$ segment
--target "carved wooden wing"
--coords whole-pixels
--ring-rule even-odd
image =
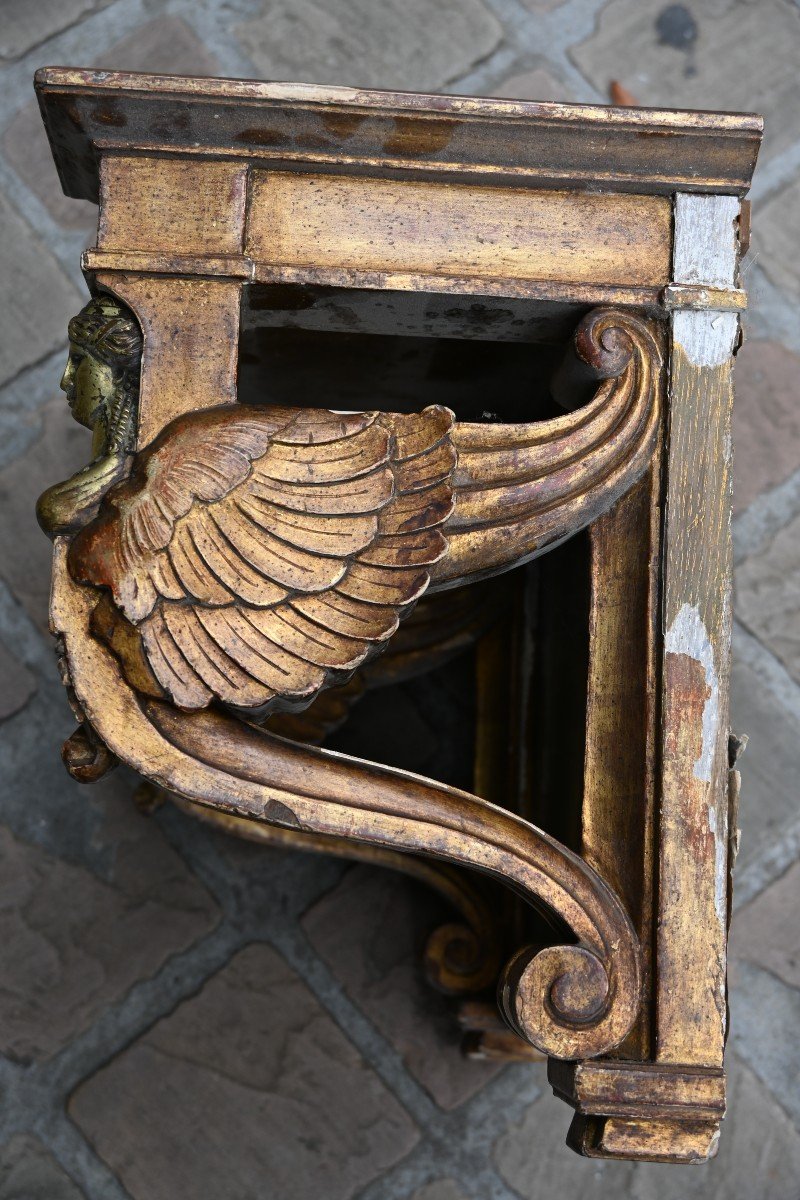
[[[385,641],[429,583],[432,567],[447,549],[440,527],[453,510],[451,475],[456,459],[449,435],[453,414],[438,406],[408,417],[375,413],[341,415],[322,410],[256,409],[239,406],[202,411],[176,419],[136,461],[131,478],[108,493],[97,517],[75,538],[70,551],[70,571],[79,581],[109,588],[111,596],[95,613],[95,628],[112,646],[138,689],[166,696],[183,709],[203,708],[216,698],[230,705],[264,711],[307,704],[320,689],[346,677]]]

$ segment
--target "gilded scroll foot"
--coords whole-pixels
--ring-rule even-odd
[[[501,953],[497,938],[491,934],[492,924],[488,915],[476,928],[465,924],[448,923],[439,927],[431,934],[425,947],[424,961],[427,977],[435,988],[448,994],[469,994],[481,992],[495,983],[501,963]]]

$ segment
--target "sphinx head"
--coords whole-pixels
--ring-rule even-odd
[[[138,394],[143,339],[138,323],[128,309],[111,295],[101,294],[89,301],[69,323],[69,357],[59,385],[67,397],[74,419],[93,431],[93,454],[98,455],[119,454],[131,449]]]

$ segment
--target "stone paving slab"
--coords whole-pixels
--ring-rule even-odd
[[[550,12],[564,4],[567,0],[521,0],[525,7],[535,13],[546,13]]]
[[[7,647],[0,643],[0,722],[24,708],[36,689],[36,682],[28,669],[12,653]]]
[[[749,735],[748,745],[738,764],[742,777],[742,791],[738,824],[742,830],[740,851],[736,866],[736,876],[742,876],[760,861],[798,820],[797,763],[797,748],[800,743],[800,722],[772,691],[767,681],[742,654],[734,657],[731,685],[731,727],[737,732]]]
[[[565,1196],[580,1196],[582,1200],[606,1200],[620,1196],[642,1200],[793,1200],[795,1183],[800,1176],[800,1136],[769,1093],[742,1063],[729,1055],[729,1115],[724,1121],[719,1153],[710,1163],[691,1167],[606,1162],[563,1156],[563,1141],[569,1124],[570,1112],[550,1095],[541,1096],[529,1109],[520,1124],[511,1126],[495,1147],[495,1159],[502,1176],[523,1200],[539,1200],[551,1185],[561,1187]]]
[[[453,1179],[444,1179],[429,1184],[415,1192],[411,1200],[468,1200]]]
[[[52,544],[42,533],[36,520],[35,509],[36,498],[44,489],[60,479],[65,479],[87,462],[90,456],[91,434],[71,419],[68,407],[55,378],[53,382],[54,398],[39,410],[40,434],[25,453],[0,471],[0,497],[3,508],[3,519],[0,523],[0,575],[44,635],[48,636],[48,617],[52,555]],[[59,330],[59,342],[63,343],[66,363],[67,346],[64,323]],[[76,295],[70,307],[75,312],[85,300]]]
[[[71,1116],[118,1175],[134,1200],[173,1200],[177,1197],[212,1197],[216,1200],[261,1200],[267,1194],[283,1200],[306,1200],[310,1197],[345,1200],[413,1147],[419,1134],[406,1114],[283,960],[266,946],[254,945],[242,951],[200,991],[79,1088],[69,1105]]]
[[[83,1193],[65,1173],[37,1138],[29,1135],[17,1135],[0,1148],[0,1200],[82,1200]]]
[[[748,962],[737,960],[732,963],[730,974],[732,993],[731,1000],[730,1045],[738,1057],[746,1063],[790,1119],[796,1130],[800,1127],[800,1042],[795,1034],[800,1026],[800,990],[788,986],[774,974]],[[800,1179],[800,1169],[795,1168],[794,1179]]]
[[[638,1164],[634,1166],[629,1194],[632,1200],[793,1200],[800,1177],[800,1136],[769,1092],[746,1066],[729,1053],[728,1058],[728,1114],[723,1123],[717,1157],[707,1164],[674,1168],[658,1164]]]
[[[800,357],[777,342],[747,339],[736,357],[734,379],[736,395],[733,413],[733,488],[734,512],[742,512],[762,493],[778,486],[798,469],[800,462],[800,407],[798,403],[798,380],[800,376]]]
[[[92,10],[98,7],[98,0],[37,0],[36,4],[27,0],[3,0],[2,17],[0,24],[0,59],[15,59],[68,27]]]
[[[219,64],[212,52],[204,45],[185,21],[177,17],[163,16],[148,22],[133,34],[96,53],[87,53],[81,60],[81,66],[130,71],[145,70],[156,73],[196,75],[219,75]],[[84,232],[89,245],[96,241],[97,206],[88,202],[64,196],[57,174],[37,103],[34,99],[22,107],[10,123],[3,137],[4,153],[12,168],[64,228]]]
[[[736,914],[732,925],[730,951],[733,957],[743,959],[769,970],[789,986],[800,989],[800,863],[795,862],[776,882],[766,889],[753,901]]]
[[[793,144],[800,121],[800,77],[796,69],[800,48],[800,9],[790,0],[760,0],[756,3],[741,3],[737,0],[708,0],[669,5],[662,0],[612,0],[601,10],[593,36],[568,51],[571,58],[602,95],[606,95],[610,80],[619,79],[643,105],[759,112],[765,117],[765,138],[761,154],[761,165]]]
[[[758,222],[757,246],[760,250],[759,262],[772,282],[782,289],[795,304],[800,298],[800,229],[797,214],[800,209],[800,179],[796,179],[762,204],[755,207],[755,217]]]
[[[370,0],[269,0],[260,15],[237,25],[235,31],[243,50],[253,62],[261,77],[325,83],[347,83],[355,86],[424,91],[434,90],[466,72],[477,60],[490,54],[500,41],[503,29],[489,8],[479,0],[438,0],[434,6],[426,0],[383,0],[379,5]]]
[[[31,227],[0,191],[0,384],[10,379],[20,371],[43,358],[65,340],[66,322],[82,303],[80,295],[65,275],[57,261]]]
[[[530,70],[513,74],[491,89],[491,94],[498,97],[525,100],[568,102],[575,100],[574,94],[567,84],[560,79],[544,66],[539,66]]]
[[[538,1064],[530,1069],[540,1077],[543,1094],[529,1107],[520,1120],[512,1122],[494,1146],[493,1158],[500,1175],[521,1200],[539,1200],[557,1185],[565,1197],[581,1196],[581,1200],[598,1200],[627,1194],[633,1171],[631,1164],[618,1164],[585,1159],[566,1151],[565,1140],[573,1111],[554,1096],[547,1082],[545,1064]]]
[[[87,246],[96,244],[98,207],[90,202],[65,196],[59,180],[37,102],[33,101],[22,106],[10,122],[3,136],[3,149],[6,160],[16,174],[62,228],[81,232]]]
[[[800,591],[800,517],[797,517],[777,533],[760,552],[753,555],[740,564],[736,573],[736,603],[739,616],[752,632],[776,655],[796,681],[800,682],[800,622],[797,614]]]
[[[456,1020],[456,1002],[435,992],[424,976],[421,959],[427,937],[437,926],[453,919],[453,913],[426,889],[393,872],[355,866],[329,895],[323,898],[303,919],[302,925],[314,948],[344,986],[345,990],[397,1050],[411,1073],[443,1108],[450,1109],[464,1102],[497,1073],[501,1065],[467,1060],[459,1054],[461,1033]]]
[[[125,995],[133,983],[154,973],[172,952],[185,948],[214,926],[216,907],[161,838],[144,835],[148,850],[126,839],[123,827],[114,831],[116,859],[112,884],[14,838],[9,831],[0,828],[0,973],[0,1050],[20,1063],[48,1057],[90,1026],[112,1001]]]
[[[761,494],[778,486],[797,470],[800,460],[800,407],[797,402],[800,373],[800,356],[775,341],[748,339],[737,355],[735,367],[734,446],[734,513],[742,512]]]

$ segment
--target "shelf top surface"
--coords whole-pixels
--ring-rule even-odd
[[[256,165],[297,164],[298,168],[485,182],[496,186],[597,188],[667,194],[680,190],[744,194],[749,188],[762,133],[762,118],[751,114],[586,105],[371,90],[325,85],[158,75],[49,66],[36,72],[35,87],[65,193],[97,201],[99,160],[103,153],[138,152],[195,154],[242,158]]]

